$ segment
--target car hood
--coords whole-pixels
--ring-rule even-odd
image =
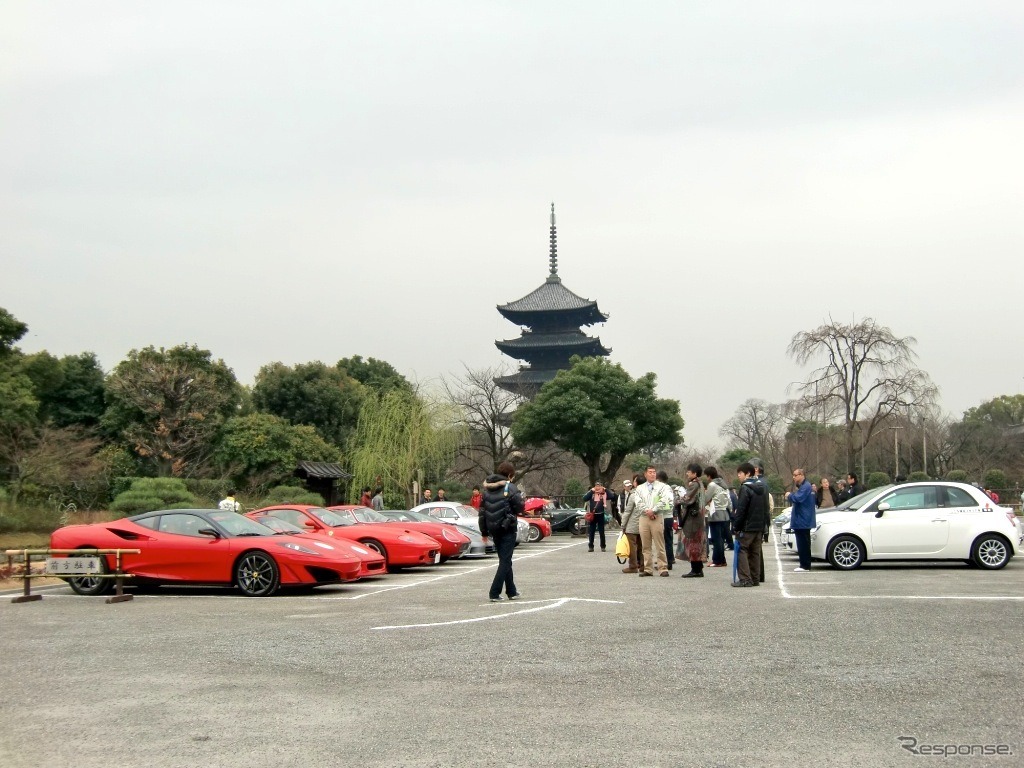
[[[833,523],[843,523],[860,520],[865,513],[858,511],[838,510],[830,512],[816,512],[815,519],[818,526]]]

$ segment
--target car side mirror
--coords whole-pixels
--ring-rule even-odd
[[[876,518],[881,518],[885,512],[891,508],[887,502],[881,502],[877,507],[877,511],[875,515]]]
[[[219,532],[212,528],[201,528],[196,532],[201,535],[208,536],[218,539],[220,538]]]
[[[303,527],[307,529],[316,530],[317,527],[315,523],[307,520],[303,522]]]

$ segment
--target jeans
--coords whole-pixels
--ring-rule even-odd
[[[499,561],[498,567],[491,585],[489,597],[494,598],[500,597],[503,586],[507,595],[511,597],[519,594],[513,580],[512,557],[516,542],[516,531],[499,534],[492,537]]]
[[[811,568],[810,539],[810,529],[794,529],[793,531],[799,558],[799,567],[808,570]]]
[[[725,565],[726,561],[724,551],[724,538],[729,526],[728,521],[710,522],[710,529],[712,549],[712,563],[716,565]]]
[[[594,512],[592,521],[588,525],[589,549],[593,551],[595,539],[595,531],[599,532],[600,545],[602,550],[606,550],[605,525],[605,520],[603,512]]]
[[[673,528],[674,520],[671,516],[664,520],[664,537],[668,567],[670,568],[674,565],[675,559],[675,555],[673,547],[673,542],[674,532]]]

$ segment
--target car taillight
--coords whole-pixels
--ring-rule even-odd
[[[1016,516],[1011,510],[1007,510],[1005,513],[1011,525],[1016,526]]]

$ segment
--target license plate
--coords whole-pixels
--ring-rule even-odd
[[[435,565],[440,563],[441,556],[439,552],[437,552],[434,557],[434,561]]]
[[[102,573],[101,559],[97,557],[69,557],[65,558],[47,558],[45,565],[45,572],[49,574],[72,575],[89,575]]]

